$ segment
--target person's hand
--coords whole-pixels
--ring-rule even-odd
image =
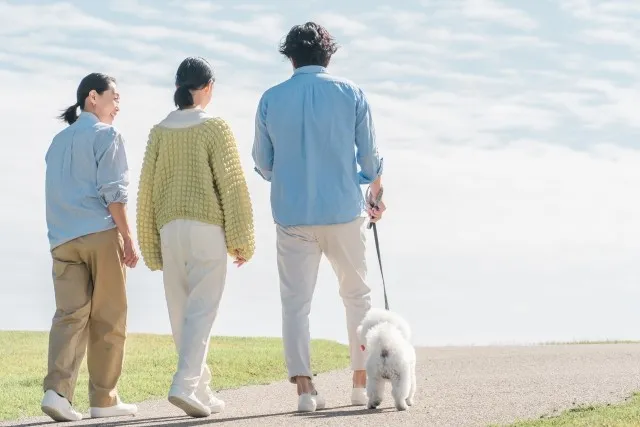
[[[236,250],[235,253],[235,259],[233,263],[237,265],[237,267],[241,267],[242,265],[246,263],[246,261],[243,257],[239,255],[239,250]]]
[[[381,200],[374,206],[375,200],[375,196],[372,195],[367,203],[367,211],[369,218],[370,222],[374,223],[380,220],[382,216],[386,209],[385,203]]]
[[[124,257],[123,261],[126,266],[130,268],[135,268],[139,259],[139,255],[136,249],[132,237],[124,237]]]

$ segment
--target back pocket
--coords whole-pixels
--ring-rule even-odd
[[[191,255],[196,259],[201,261],[218,260],[226,258],[227,254],[224,231],[220,226],[209,224],[199,223],[195,222],[190,227],[190,231]]]

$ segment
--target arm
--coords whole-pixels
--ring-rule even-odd
[[[371,197],[374,199],[376,198],[382,187],[382,183],[381,182],[382,176],[378,176],[370,185],[369,188],[371,193]]]
[[[360,184],[371,184],[377,181],[376,186],[380,187],[380,179],[383,169],[383,161],[378,152],[376,141],[375,130],[369,105],[367,100],[363,92],[359,90],[356,94],[357,98],[356,107],[355,142],[357,151],[356,156],[357,162],[360,167],[359,178]]]
[[[123,138],[112,127],[101,131],[98,135],[96,143],[97,178],[97,190],[102,203],[107,207],[118,230],[124,241],[124,263],[132,269],[137,264],[138,256],[133,245],[131,232],[127,216],[126,207],[128,200],[128,193],[129,175],[126,153]]]
[[[162,260],[160,238],[157,228],[156,219],[153,204],[153,189],[157,157],[157,144],[150,133],[144,156],[139,183],[137,203],[137,210],[136,225],[138,237],[138,242],[144,262],[151,271],[162,270]]]
[[[252,205],[235,138],[228,124],[224,120],[218,119],[211,126],[213,135],[208,146],[214,180],[220,196],[224,219],[224,225],[225,235],[228,252],[232,257],[239,257],[247,261],[253,256],[255,248],[254,226]]]
[[[121,202],[114,202],[108,205],[108,209],[115,223],[118,230],[122,236],[125,241],[131,240],[132,238],[129,224],[127,216],[126,204]]]
[[[258,106],[255,118],[255,131],[254,142],[252,150],[252,156],[255,163],[255,170],[265,181],[271,181],[274,153],[272,142],[269,136],[266,124],[266,103],[263,95]]]

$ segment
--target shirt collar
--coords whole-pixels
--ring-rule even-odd
[[[78,120],[84,120],[89,121],[94,123],[98,123],[99,121],[98,117],[94,114],[89,112],[83,111],[82,111],[78,117]]]
[[[300,74],[310,74],[327,73],[327,71],[326,67],[321,66],[317,65],[309,65],[307,66],[303,66],[296,69],[295,69],[293,74],[294,76]]]

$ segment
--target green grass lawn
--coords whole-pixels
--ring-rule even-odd
[[[622,427],[635,427],[640,426],[640,394],[636,394],[625,403],[614,405],[592,406],[580,407],[568,410],[557,416],[551,417],[543,417],[537,420],[527,421],[522,421],[511,425],[511,427]]]
[[[42,381],[46,374],[48,334],[37,332],[0,332],[0,419],[15,419],[27,416],[41,415]],[[263,384],[287,378],[280,339],[264,338],[214,338],[211,343],[208,360],[212,373],[214,387],[219,390],[254,384]],[[127,340],[124,370],[118,388],[123,400],[137,402],[152,398],[165,398],[178,362],[175,348],[170,336],[130,334]],[[316,373],[349,367],[348,349],[340,344],[328,341],[313,341],[312,346],[312,367]],[[73,404],[80,410],[85,411],[88,407],[88,378],[85,360],[81,369]]]

